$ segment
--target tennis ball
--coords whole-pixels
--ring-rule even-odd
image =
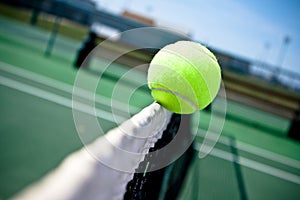
[[[210,50],[198,43],[189,41],[180,41],[173,44],[168,45],[163,48],[153,57],[148,70],[148,86],[151,90],[151,95],[156,101],[167,109],[175,113],[184,114],[189,114],[202,109],[211,103],[216,96],[220,87],[221,79],[221,70],[216,58]]]

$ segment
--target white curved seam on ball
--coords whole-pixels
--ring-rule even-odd
[[[174,94],[179,97],[183,99],[183,100],[187,102],[197,110],[199,110],[198,106],[191,100],[187,97],[182,95],[181,94],[174,91],[168,90],[169,89],[159,88],[151,88],[151,90],[155,90],[162,91]]]
[[[191,65],[193,69],[203,77],[204,77],[202,73],[192,61],[190,61],[190,59],[185,56],[184,56],[181,54],[173,50],[167,49],[161,49],[163,50],[176,56],[177,56],[186,61]],[[206,53],[200,50],[195,47],[191,47],[194,49],[197,51],[198,51],[203,55],[215,63],[219,65],[219,64],[216,57],[214,58],[216,59],[214,59]],[[209,89],[207,82],[205,80],[206,86],[207,88],[211,99],[213,99],[213,97],[210,90]],[[195,107],[198,108],[198,106]]]

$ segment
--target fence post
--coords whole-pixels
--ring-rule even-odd
[[[300,131],[299,133],[300,127],[300,101],[298,104],[298,110],[295,111],[293,119],[291,123],[290,128],[288,132],[288,135],[289,137],[294,139],[300,141]]]

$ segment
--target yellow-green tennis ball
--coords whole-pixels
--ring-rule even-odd
[[[185,114],[189,114],[202,109],[211,103],[216,96],[220,87],[221,79],[221,70],[216,58],[207,48],[198,43],[189,41],[181,41],[168,45],[163,48],[155,55],[150,64],[148,72],[148,85],[151,90],[151,94],[156,101],[169,110],[175,113]]]

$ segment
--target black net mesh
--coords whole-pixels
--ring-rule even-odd
[[[133,178],[127,185],[127,190],[124,196],[124,200],[145,200],[149,199],[153,200],[158,199],[170,199],[174,200],[178,195],[182,186],[185,176],[192,159],[194,151],[191,145],[186,152],[178,159],[174,162],[166,167],[154,171],[142,173],[135,173]],[[158,140],[153,148],[150,148],[150,152],[154,152],[154,153],[146,155],[144,161],[140,163],[138,171],[145,171],[157,163],[154,157],[158,157],[157,153],[161,153],[160,154],[159,158],[170,157],[169,152],[157,152],[156,150],[160,149],[169,143],[175,136],[179,130],[179,128],[182,116],[177,114],[173,114],[171,120],[166,129],[163,133],[162,138]],[[186,132],[186,137],[191,137],[190,132],[188,128],[181,130]],[[182,143],[187,142],[181,139]],[[180,149],[180,143],[178,147]]]

